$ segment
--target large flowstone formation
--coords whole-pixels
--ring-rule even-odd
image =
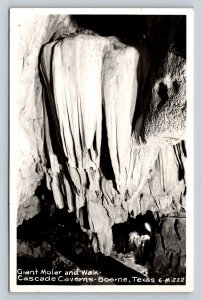
[[[185,58],[175,45],[171,30],[166,40],[171,41],[164,45],[157,63],[152,62],[156,54],[149,51],[147,46],[130,45],[115,37],[104,36],[85,30],[71,34],[64,32],[62,27],[62,33],[54,35],[50,41],[46,40],[38,55],[38,64],[37,85],[40,85],[40,102],[36,108],[39,118],[35,121],[39,129],[34,129],[34,136],[38,142],[39,161],[35,160],[33,173],[36,178],[34,186],[31,190],[32,201],[40,202],[37,196],[37,187],[45,177],[45,185],[52,193],[56,206],[60,209],[65,209],[70,213],[75,212],[76,218],[81,228],[89,237],[94,251],[109,255],[118,247],[114,233],[115,226],[119,224],[128,224],[127,237],[118,250],[122,252],[144,246],[146,241],[153,240],[152,266],[159,272],[175,269],[182,273],[185,269],[185,247],[186,151],[185,137],[186,115],[186,87]],[[146,234],[132,227],[132,220],[148,212],[152,214],[155,226],[150,221],[141,225],[148,229]],[[28,218],[25,207],[19,209],[19,223]]]

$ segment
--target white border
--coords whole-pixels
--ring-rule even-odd
[[[194,218],[193,206],[194,198],[194,184],[193,171],[194,155],[193,122],[194,118],[193,87],[194,80],[193,79],[194,35],[194,13],[192,8],[12,8],[10,11],[10,151],[9,186],[10,198],[9,202],[10,220],[10,289],[11,292],[189,292],[193,291],[194,273],[194,232],[193,228]],[[17,185],[17,167],[16,165],[17,159],[15,150],[17,145],[17,132],[16,128],[17,120],[17,86],[18,80],[16,70],[17,54],[15,41],[16,31],[15,33],[16,18],[23,14],[27,15],[38,14],[94,14],[145,15],[187,15],[187,150],[188,158],[187,185],[188,189],[187,196],[187,229],[186,234],[187,256],[186,263],[187,269],[186,282],[186,286],[149,285],[133,286],[135,285],[121,286],[109,285],[67,286],[62,286],[20,285],[16,285],[16,271],[17,267],[16,246],[17,237],[16,233],[17,215],[17,201],[16,197]]]

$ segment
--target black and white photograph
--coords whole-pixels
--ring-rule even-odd
[[[10,13],[10,157],[9,183],[10,233],[10,289],[14,292],[125,292],[190,292],[193,288],[193,131],[193,9],[61,9],[11,8]]]

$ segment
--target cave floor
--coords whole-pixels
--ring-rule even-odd
[[[125,285],[156,284],[156,282],[151,282],[148,278],[148,271],[147,266],[141,266],[136,264],[132,258],[132,252],[124,254],[114,251],[107,257],[100,253],[94,253],[87,235],[83,233],[78,224],[74,222],[73,216],[68,214],[64,211],[57,210],[51,218],[47,213],[42,212],[30,220],[24,221],[22,225],[18,226],[17,233],[18,242],[17,257],[17,269],[28,270],[38,269],[39,273],[46,271],[55,273],[59,271],[61,274],[74,275],[72,276],[67,276],[65,281],[59,282],[57,276],[54,285],[81,285],[86,284],[90,285],[101,284]],[[32,284],[53,284],[50,282],[40,281],[31,283]],[[18,280],[17,284],[30,284],[29,281],[23,282]],[[137,282],[135,278],[141,278]],[[74,278],[72,282],[69,278]],[[126,277],[125,281],[121,280]]]

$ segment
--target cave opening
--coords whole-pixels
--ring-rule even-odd
[[[113,236],[113,244],[114,249],[117,253],[126,257],[133,257],[135,263],[144,265],[149,264],[151,265],[153,260],[155,247],[155,235],[158,229],[158,224],[154,217],[153,213],[151,211],[147,211],[144,215],[139,215],[135,218],[129,217],[127,221],[123,223],[114,224],[112,228]]]

